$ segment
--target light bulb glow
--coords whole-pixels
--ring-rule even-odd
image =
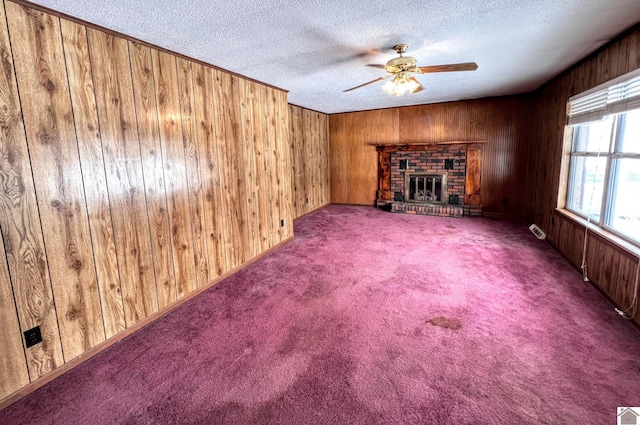
[[[408,93],[412,93],[421,87],[420,83],[412,76],[407,76],[405,72],[400,72],[391,80],[385,83],[382,87],[383,91],[389,95],[398,96],[402,96]]]

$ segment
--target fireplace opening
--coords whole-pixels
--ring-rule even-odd
[[[445,202],[446,196],[446,174],[417,174],[407,173],[405,176],[405,200],[411,202],[432,202],[441,203]]]

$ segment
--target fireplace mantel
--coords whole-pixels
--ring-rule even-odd
[[[431,142],[419,142],[396,144],[398,143],[370,143],[370,145],[375,146],[377,150],[382,152],[401,151],[415,151],[436,150],[448,145],[467,145],[466,148],[479,147],[487,141],[481,140],[476,140],[474,141],[453,141]]]

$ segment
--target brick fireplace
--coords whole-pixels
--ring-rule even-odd
[[[480,194],[480,178],[482,142],[451,142],[435,144],[376,145],[378,153],[378,177],[377,207],[400,213],[457,217],[468,215],[480,215],[482,208]]]

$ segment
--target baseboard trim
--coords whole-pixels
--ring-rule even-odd
[[[236,268],[227,272],[213,280],[208,284],[186,295],[168,306],[149,316],[127,329],[107,340],[95,346],[73,359],[67,362],[35,381],[28,384],[12,394],[0,400],[0,411],[29,394],[42,387],[82,363],[131,335],[195,297],[214,286],[221,281],[244,269],[251,264],[269,254],[292,240],[295,236],[291,236],[283,241]]]
[[[304,217],[322,209],[332,204],[328,203],[326,203],[313,210],[307,212],[293,219],[295,223],[295,221],[300,219]]]
[[[480,216],[491,218],[510,218],[515,217],[511,214],[496,212],[482,211]]]

